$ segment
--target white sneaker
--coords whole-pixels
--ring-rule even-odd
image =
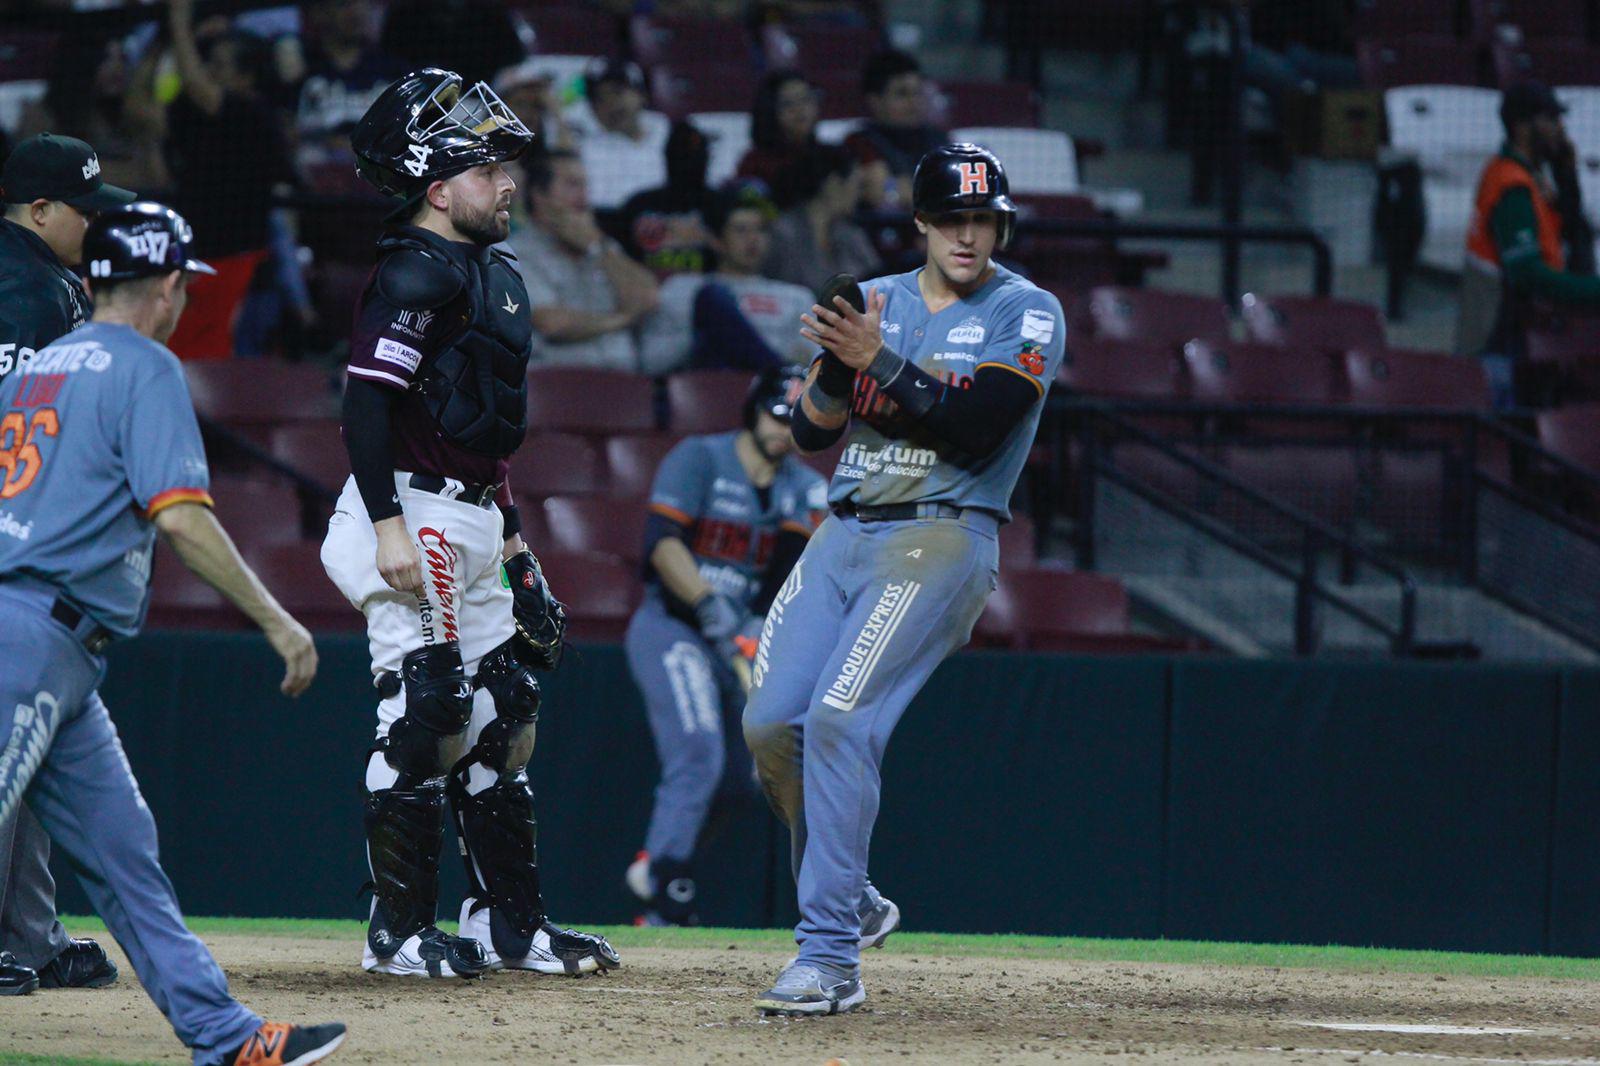
[[[627,868],[625,874],[625,882],[630,891],[643,902],[649,903],[654,898],[654,885],[650,873],[650,854],[646,851],[640,850],[633,861]]]
[[[473,939],[446,934],[435,926],[430,926],[409,937],[394,952],[386,951],[381,955],[374,950],[373,939],[383,940],[387,931],[370,932],[363,954],[363,968],[368,972],[404,976],[477,978],[491,966],[481,943]],[[379,947],[390,947],[392,943],[380,943]]]
[[[620,957],[605,938],[558,927],[547,920],[529,937],[521,937],[494,907],[478,906],[476,899],[468,897],[462,905],[460,927],[462,935],[473,938],[482,945],[487,955],[489,968],[527,970],[545,974],[564,974],[573,976],[618,968],[621,964]]]

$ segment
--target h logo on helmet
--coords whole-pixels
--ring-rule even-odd
[[[961,178],[960,195],[989,194],[989,186],[987,166],[982,162],[960,162],[958,166]]]

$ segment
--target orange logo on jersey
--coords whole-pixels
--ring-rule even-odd
[[[963,162],[958,165],[961,178],[960,195],[967,195],[981,194],[985,195],[989,194],[989,184],[986,164],[982,162],[973,163]]]
[[[1042,376],[1045,370],[1045,359],[1039,346],[1034,344],[1026,344],[1018,356],[1018,360],[1022,367],[1035,376]]]

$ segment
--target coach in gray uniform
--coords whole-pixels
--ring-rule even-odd
[[[45,133],[24,140],[11,152],[0,180],[6,210],[0,225],[0,378],[88,318],[90,302],[78,278],[69,268],[80,263],[85,230],[93,213],[132,202],[134,193],[103,183],[95,150],[82,140]],[[116,981],[117,969],[94,940],[71,940],[56,918],[54,884],[49,869],[49,838],[25,808],[0,827],[0,994],[21,994],[35,987],[100,987]]]

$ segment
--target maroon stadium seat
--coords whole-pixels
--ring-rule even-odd
[[[1191,340],[1184,349],[1191,395],[1195,400],[1212,403],[1242,403],[1325,405],[1336,401],[1335,378],[1330,361],[1319,353],[1289,351],[1279,346],[1245,342],[1216,345]]]
[[[989,602],[990,619],[980,619],[980,636],[998,635],[1013,648],[1038,651],[1142,651],[1167,642],[1153,642],[1130,630],[1128,597],[1124,586],[1115,577],[1045,567],[1001,572],[998,589]]]
[[[669,428],[676,433],[687,434],[719,432],[742,427],[742,405],[753,376],[750,372],[731,370],[698,370],[673,374],[666,379]]]
[[[1537,415],[1538,439],[1547,450],[1600,475],[1600,403],[1586,403],[1543,411]]]
[[[1481,409],[1490,406],[1489,383],[1481,362],[1477,359],[1416,351],[1382,348],[1349,350],[1344,354],[1344,367],[1350,402],[1356,406],[1379,407],[1420,406]]]
[[[554,595],[568,606],[568,636],[576,640],[599,641],[620,641],[632,612],[641,598],[642,587],[635,568],[614,555],[591,552],[578,553],[549,551],[541,555],[541,563]]]
[[[1503,89],[1521,81],[1538,80],[1550,85],[1573,86],[1600,86],[1600,51],[1580,40],[1545,40],[1525,41],[1496,38],[1492,51],[1497,86]]]
[[[1376,307],[1365,303],[1326,297],[1277,295],[1273,297],[1247,292],[1242,299],[1242,313],[1251,340],[1309,351],[1340,353],[1353,348],[1383,348],[1386,343],[1382,316]]]
[[[935,89],[935,106],[930,120],[944,129],[959,129],[969,127],[1015,127],[1034,128],[1040,125],[1040,104],[1037,92],[1026,82],[992,81],[940,81]]]
[[[865,63],[881,46],[881,34],[873,27],[847,25],[817,20],[768,25],[762,32],[762,45],[767,69],[792,69],[812,73],[825,70],[843,70],[858,78]]]
[[[634,58],[647,68],[669,63],[680,64],[687,71],[705,67],[713,56],[719,64],[738,65],[749,71],[755,67],[753,44],[740,22],[730,19],[683,18],[639,15],[630,18],[628,30]],[[730,97],[740,102],[739,111],[750,98],[750,94],[738,94]],[[693,110],[729,110],[725,96],[720,106]]]
[[[1372,522],[1402,545],[1411,544],[1426,547],[1439,545],[1444,527],[1443,507],[1446,496],[1446,470],[1444,453],[1438,449],[1407,451],[1385,449],[1379,453],[1371,503]]]
[[[695,112],[729,110],[731,103],[752,100],[758,84],[757,75],[747,66],[721,62],[695,64],[692,60],[680,60],[674,63],[662,63],[652,68],[649,75],[653,107],[674,119],[683,119]]]
[[[1354,36],[1358,39],[1389,39],[1412,34],[1455,34],[1459,23],[1458,0],[1356,0],[1354,7]]]
[[[268,447],[272,455],[332,491],[339,491],[349,476],[350,468],[337,419],[324,419],[277,426],[271,430]]]
[[[213,498],[216,517],[242,551],[252,548],[293,542],[301,539],[300,501],[296,489],[287,481],[264,482],[245,478],[221,476],[212,478],[210,491]]]
[[[529,373],[528,424],[539,429],[605,435],[649,432],[655,430],[654,381],[647,377],[622,371],[568,367],[533,368]]]
[[[621,40],[620,23],[614,16],[602,11],[575,5],[550,6],[540,3],[517,2],[513,4],[536,32],[534,46],[539,55],[594,55],[610,57],[619,53]]]
[[[807,71],[807,78],[821,92],[819,117],[824,120],[857,118],[865,115],[866,110],[861,88],[860,71],[839,69],[823,69],[815,71]]]
[[[1000,527],[998,538],[1000,565],[1002,569],[1018,569],[1032,567],[1038,563],[1036,544],[1036,529],[1032,520],[1026,515],[1014,513],[1010,522]]]
[[[249,620],[226,601],[222,594],[193,573],[164,542],[157,542],[153,558],[150,605],[146,625],[151,628],[214,629],[237,629],[249,626]]]
[[[1600,318],[1584,315],[1568,315],[1541,322],[1529,328],[1526,334],[1528,355],[1531,362],[1552,363],[1567,366],[1594,362],[1600,359]]]
[[[665,456],[682,438],[676,434],[661,433],[631,437],[619,437],[606,441],[605,453],[609,490],[613,495],[624,497],[644,497],[650,494],[656,469]]]
[[[1095,335],[1114,339],[1150,341],[1178,346],[1193,338],[1220,343],[1229,340],[1230,330],[1226,305],[1220,299],[1164,291],[1100,285],[1090,292],[1089,313]]]
[[[556,495],[588,495],[605,492],[606,488],[603,466],[597,446],[580,436],[562,433],[532,433],[510,459],[509,484],[520,509],[531,505],[536,499]]]
[[[1357,473],[1354,452],[1346,448],[1331,446],[1273,445],[1249,446],[1239,445],[1224,448],[1223,462],[1232,474],[1247,485],[1336,526],[1347,525],[1355,511]],[[1236,519],[1247,528],[1258,521],[1277,525],[1278,520],[1257,507],[1244,506]]]
[[[1379,40],[1362,40],[1357,43],[1356,56],[1363,83],[1370,89],[1383,89],[1407,85],[1478,85],[1479,81],[1476,45],[1445,34],[1413,34],[1408,36]]]
[[[332,378],[325,368],[268,359],[252,360],[223,360],[187,362],[183,364],[194,407],[202,414],[228,425],[251,426],[337,417],[340,400]]]
[[[295,543],[259,548],[248,554],[247,559],[263,582],[290,614],[311,630],[358,630],[365,627],[363,616],[342,594],[327,575],[320,558],[320,542],[300,541]]]
[[[1166,343],[1079,336],[1069,334],[1066,353],[1057,381],[1075,391],[1091,395],[1127,398],[1175,399],[1186,397],[1188,390],[1182,362],[1173,347]]]
[[[1468,0],[1474,39],[1484,45],[1495,39],[1497,26],[1516,26],[1525,39],[1545,38],[1576,41],[1586,39],[1588,30],[1587,23],[1586,0]]]
[[[637,563],[641,559],[647,512],[646,499],[608,496],[572,497],[547,497],[543,507],[549,550],[567,553],[578,552],[599,552],[614,555],[630,563]]]

